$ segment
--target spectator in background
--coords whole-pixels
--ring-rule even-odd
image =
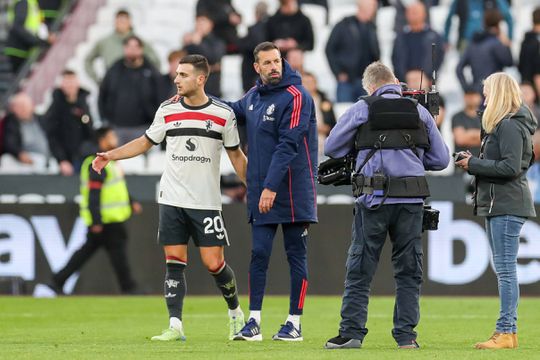
[[[211,19],[214,25],[213,34],[225,42],[227,54],[233,54],[238,53],[239,49],[237,29],[236,28],[241,22],[241,14],[234,9],[231,0],[198,0],[196,7],[196,16],[205,15]]]
[[[463,51],[467,45],[473,38],[476,32],[480,32],[484,29],[483,26],[484,11],[497,9],[502,13],[507,24],[508,32],[508,36],[511,40],[513,32],[513,20],[507,0],[453,0],[450,6],[448,14],[445,22],[444,37],[445,44],[449,44],[449,39],[453,16],[457,15],[459,20],[458,41],[456,45],[459,50]]]
[[[210,74],[205,86],[205,92],[216,97],[221,97],[221,60],[226,52],[226,47],[225,42],[213,34],[214,23],[208,15],[197,15],[195,22],[195,28],[193,32],[185,34],[183,39],[184,49],[189,55],[199,54],[207,58],[210,66]]]
[[[465,50],[461,57],[456,69],[456,73],[459,80],[464,91],[471,87],[474,91],[481,92],[483,80],[493,73],[502,71],[504,67],[512,66],[513,62],[509,39],[500,31],[499,23],[502,19],[501,14],[496,10],[489,10],[484,13],[484,31],[475,34],[472,40]],[[465,67],[470,67],[472,75],[472,82],[466,81],[464,73]]]
[[[9,113],[4,121],[4,152],[12,155],[22,163],[27,164],[34,164],[34,160],[32,154],[39,154],[46,159],[49,155],[49,148],[43,119],[34,113],[34,104],[30,96],[25,93],[21,92],[13,97],[9,104]]]
[[[445,98],[441,95],[439,93],[439,114],[435,116],[434,117],[438,130],[441,131],[441,128],[446,116],[446,103]]]
[[[442,38],[436,31],[432,30],[426,22],[426,9],[424,4],[418,1],[414,1],[406,10],[407,25],[402,33],[398,34],[395,40],[392,53],[392,61],[396,77],[401,80],[405,78],[406,73],[411,70],[422,70],[431,77],[432,72],[439,69],[444,59],[444,55],[443,42]],[[434,61],[432,61],[432,46],[433,42],[436,46],[436,52]]]
[[[477,114],[478,109],[482,101],[482,97],[480,93],[472,89],[467,89],[464,94],[464,109],[457,113],[452,118],[452,129],[454,140],[454,151],[457,152],[469,150],[474,156],[478,156],[480,152],[481,138],[481,124],[480,119]]]
[[[407,85],[408,89],[419,90],[428,90],[431,88],[432,82],[430,77],[422,71],[417,69],[409,70],[405,75],[404,79]]]
[[[98,85],[101,79],[96,72],[94,66],[95,59],[102,59],[105,66],[105,72],[123,56],[123,41],[134,34],[130,14],[125,10],[120,10],[116,13],[115,20],[115,28],[114,32],[98,41],[87,56],[85,60],[85,71]],[[144,48],[144,54],[147,58],[156,68],[160,69],[160,62],[158,57],[153,49],[150,45],[143,42]]]
[[[328,26],[329,22],[329,9],[328,0],[300,0],[298,1],[299,5],[308,4],[318,5],[323,7],[326,11],[326,16],[325,21]]]
[[[255,49],[256,45],[266,40],[266,33],[268,17],[268,7],[267,3],[263,1],[259,1],[255,7],[255,18],[256,22],[248,28],[247,35],[239,41],[239,48],[243,57],[242,64],[242,81],[244,92],[246,92],[255,85],[256,81],[259,77],[255,70],[253,65],[255,61],[253,54],[253,50]],[[240,133],[241,139],[241,144],[245,144],[242,138],[242,132]]]
[[[326,47],[326,55],[331,69],[338,82],[337,87],[337,102],[355,102],[361,96],[367,94],[362,86],[362,76],[365,68],[371,63],[380,59],[380,52],[374,20],[377,9],[377,0],[357,0],[357,14],[345,18],[335,25],[329,37]]]
[[[113,64],[106,74],[100,87],[98,102],[100,112],[102,119],[114,127],[121,144],[126,143],[135,138],[141,136],[153,119],[155,110],[161,102],[160,95],[161,75],[143,55],[144,47],[142,40],[134,35],[130,35],[124,41],[124,57]]]
[[[521,82],[527,82],[534,85],[536,94],[539,94],[540,86],[540,60],[540,7],[534,10],[532,14],[533,26],[532,30],[526,33],[522,42],[519,57],[519,63],[518,68],[521,75]]]
[[[46,40],[42,39],[39,34],[43,24],[40,9],[37,0],[18,0],[10,2],[7,15],[8,25],[10,26],[7,40],[4,49],[4,53],[10,61],[12,72],[16,74],[30,55],[32,49],[37,46],[46,46],[54,43],[56,38],[54,34],[49,34]]]
[[[317,79],[316,79],[315,75],[309,72],[303,72],[302,79],[302,84],[313,98],[315,107],[317,125],[319,162],[324,158],[324,142],[335,125],[336,121],[332,103],[329,100],[325,93],[318,89]]]
[[[53,100],[44,118],[47,129],[50,149],[59,164],[60,173],[64,176],[70,176],[79,171],[84,157],[97,150],[91,145],[93,141],[93,123],[91,118],[87,99],[89,92],[81,87],[77,76],[72,70],[65,70],[62,74],[62,78],[60,87],[54,90],[52,96]]]
[[[57,18],[61,7],[65,0],[39,0],[39,6],[41,10],[44,21],[50,31],[52,25],[53,25]]]
[[[281,52],[283,57],[286,57],[288,51],[295,48],[298,48],[305,51],[313,50],[314,46],[314,36],[312,26],[308,17],[301,12],[297,0],[279,0],[280,6],[277,12],[269,18],[267,26],[267,40],[274,42]]]
[[[287,54],[286,60],[288,61],[291,68],[296,71],[302,76],[304,73],[304,52],[300,49],[296,48],[288,51]]]
[[[535,91],[533,86],[529,83],[525,82],[520,84],[520,88],[522,93],[522,97],[524,104],[528,106],[531,111],[538,121],[540,118],[540,108],[538,104],[538,98]]]
[[[403,31],[407,23],[405,14],[407,5],[410,3],[410,0],[389,0],[390,4],[396,9],[395,16],[394,31],[396,34]],[[434,5],[432,0],[420,0],[425,5],[427,17],[426,18],[426,23],[430,26],[430,14],[429,14],[431,6]]]
[[[161,87],[160,96],[161,102],[177,94],[177,87],[174,81],[177,75],[176,72],[180,59],[186,55],[186,50],[174,50],[169,53],[168,58],[168,71],[166,74],[162,74],[161,79]]]

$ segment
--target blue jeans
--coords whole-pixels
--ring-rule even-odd
[[[358,101],[358,98],[367,94],[363,88],[361,79],[353,79],[355,80],[350,80],[346,82],[338,82],[337,87],[337,102],[354,102]]]
[[[501,216],[486,217],[486,229],[492,253],[495,270],[497,276],[500,301],[500,314],[496,324],[496,331],[503,333],[517,333],[517,309],[519,298],[519,286],[517,276],[517,256],[521,229],[527,218],[510,215],[503,215]]]

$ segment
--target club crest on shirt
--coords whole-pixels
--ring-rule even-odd
[[[266,114],[263,117],[263,121],[273,121],[276,119],[272,116],[275,111],[275,104],[272,104],[268,106],[266,110]]]
[[[212,121],[210,120],[206,120],[206,132],[209,132],[212,128]]]

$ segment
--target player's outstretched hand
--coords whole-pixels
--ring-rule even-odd
[[[101,152],[96,154],[96,158],[92,161],[92,168],[99,174],[101,174],[101,170],[108,164],[110,160],[109,156],[107,152]]]

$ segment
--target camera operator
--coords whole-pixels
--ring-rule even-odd
[[[363,98],[346,111],[331,132],[325,144],[325,154],[333,158],[343,157],[351,153],[356,153],[356,175],[352,181],[356,198],[351,244],[348,253],[345,289],[342,301],[340,330],[338,336],[328,340],[325,349],[359,348],[368,330],[366,326],[370,285],[388,232],[392,243],[392,260],[396,285],[396,299],[392,334],[400,349],[418,348],[415,329],[419,320],[419,299],[422,280],[422,245],[421,240],[424,198],[429,196],[424,170],[443,170],[449,163],[449,152],[429,111],[411,99],[403,98],[399,83],[391,70],[379,61],[368,65],[363,75],[363,86],[370,96]]]
[[[517,258],[520,241],[520,231],[527,218],[536,216],[534,207],[526,176],[527,171],[534,160],[532,137],[537,127],[537,121],[528,108],[522,103],[519,86],[515,80],[507,74],[500,72],[491,75],[484,80],[483,91],[486,107],[482,117],[482,126],[485,131],[479,157],[473,156],[469,153],[457,153],[455,164],[475,176],[475,184],[474,211],[475,215],[486,217],[485,224],[491,250],[495,272],[497,276],[500,302],[500,311],[493,335],[486,342],[479,342],[474,346],[478,349],[488,349],[517,348],[517,310],[519,298],[519,285],[517,275]]]

